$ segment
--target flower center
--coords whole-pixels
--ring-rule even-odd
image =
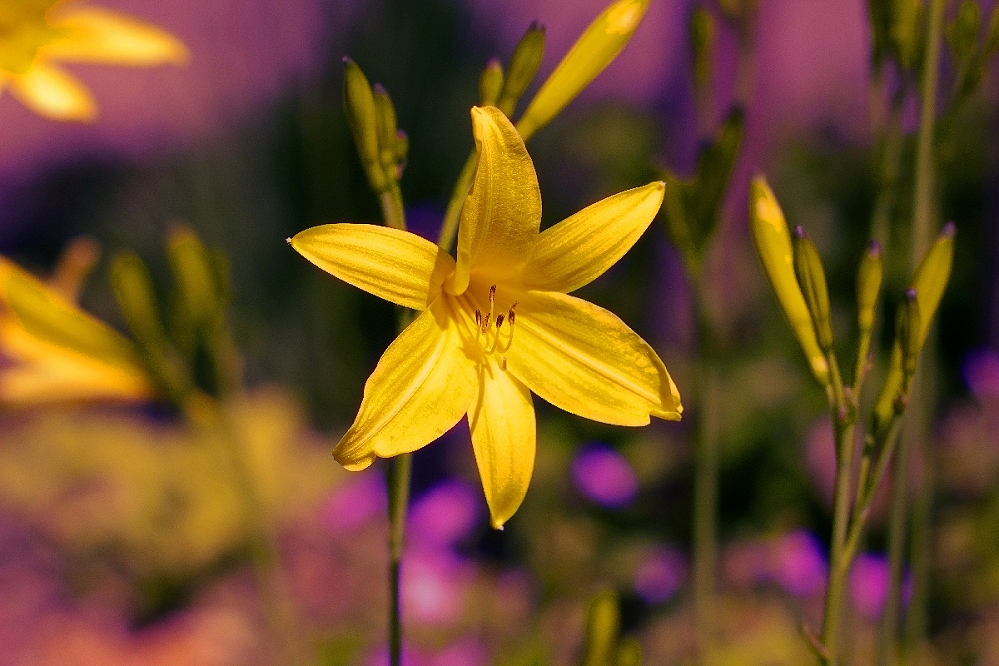
[[[484,315],[480,308],[475,309],[476,338],[485,353],[490,354],[498,351],[501,355],[501,366],[505,369],[506,362],[505,355],[512,343],[516,319],[516,310],[517,302],[513,303],[505,313],[495,313],[495,307],[497,284],[492,284],[489,289],[488,295],[489,309]]]

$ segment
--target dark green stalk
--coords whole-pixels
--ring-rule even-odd
[[[401,563],[404,545],[404,531],[409,495],[412,461],[412,454],[403,454],[389,460],[387,474],[388,479],[389,513],[390,530],[389,535],[389,632],[390,662],[392,666],[400,666],[402,649],[402,616],[400,588]]]
[[[934,179],[934,159],[933,148],[943,13],[945,0],[932,0],[929,7],[921,90],[921,116],[917,146],[911,245],[911,270],[915,269],[925,253],[931,237]],[[911,447],[918,445],[925,435],[920,425],[928,408],[917,379],[915,395],[904,417],[903,434],[896,464],[895,483],[902,488],[893,492],[891,512],[891,527],[889,535],[889,553],[892,575],[888,606],[883,617],[880,640],[882,648],[879,658],[886,664],[892,655],[898,629],[905,539],[904,528],[908,507],[906,487],[908,478],[908,460]]]
[[[703,344],[696,368],[696,404],[699,409],[695,455],[694,500],[693,605],[699,664],[710,664],[715,632],[716,605],[715,600],[718,539],[718,484],[719,470],[718,403],[717,396],[718,384],[714,350],[714,335],[707,313],[707,297],[703,281],[692,276],[696,298],[698,340]]]

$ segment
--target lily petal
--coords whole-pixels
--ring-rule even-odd
[[[467,288],[472,270],[486,271],[497,280],[518,275],[529,258],[537,241],[541,215],[541,198],[535,169],[521,137],[502,111],[494,107],[473,107],[471,111],[478,161],[473,184],[462,209],[458,235],[457,262],[451,293],[460,294]]]
[[[536,431],[535,414],[529,389],[489,357],[489,362],[482,366],[479,381],[479,392],[468,413],[473,449],[490,513],[492,526],[499,530],[520,506],[526,494],[533,471],[536,446]]]
[[[412,233],[388,227],[359,224],[331,224],[308,228],[288,240],[291,246],[316,266],[350,284],[398,305],[417,310],[423,310],[441,294],[441,285],[454,268],[454,261],[449,254],[434,244]]]
[[[189,60],[189,53],[185,45],[171,34],[155,26],[125,16],[116,12],[92,7],[80,7],[53,13],[49,22],[52,27],[63,32],[63,37],[43,46],[44,56],[65,60],[106,63],[139,66],[152,66],[171,63],[184,64]]]
[[[614,314],[589,302],[560,293],[532,291],[527,293],[518,305],[516,327],[507,355],[509,371],[543,399],[564,410],[592,420],[611,424],[635,426],[649,424],[651,415],[670,420],[679,420],[682,409],[678,392],[664,365],[651,347]]]
[[[60,69],[36,61],[26,72],[11,77],[10,82],[12,93],[23,103],[38,114],[55,120],[88,122],[94,120],[97,114],[97,107],[88,90],[76,79]]]
[[[462,350],[460,336],[452,325],[447,303],[443,298],[435,301],[408,326],[385,351],[365,385],[363,398],[357,417],[333,451],[336,460],[348,470],[359,470],[369,466],[375,457],[389,457],[414,451],[437,439],[455,425],[467,411],[474,398],[476,382],[475,366]]]
[[[637,241],[652,222],[662,203],[665,186],[663,182],[656,182],[616,194],[591,205],[541,233],[532,257],[524,270],[524,280],[526,288],[567,293],[573,291],[596,279],[621,258]]]

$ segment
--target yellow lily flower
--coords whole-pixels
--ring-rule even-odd
[[[149,400],[154,394],[154,387],[139,362],[133,345],[118,333],[80,309],[54,287],[40,281],[12,262],[0,255],[0,407],[25,407],[47,403],[98,400]],[[94,344],[95,353],[87,353],[36,335],[22,323],[9,304],[8,284],[15,279],[43,299],[53,316],[76,326],[99,345]]]
[[[71,0],[4,0],[0,5],[0,94],[9,87],[13,95],[39,115],[60,121],[90,121],[96,117],[96,105],[88,90],[74,77],[51,63],[55,61],[87,62],[137,66],[152,66],[170,63],[183,64],[188,60],[188,50],[177,38],[158,28],[113,11],[87,6]]]
[[[664,183],[656,182],[606,198],[540,233],[541,201],[536,172],[520,135],[499,108],[473,108],[471,113],[479,165],[461,214],[456,258],[416,234],[387,227],[357,224],[334,224],[310,228],[288,240],[295,249],[320,268],[353,285],[420,314],[386,350],[366,384],[358,416],[334,449],[335,459],[349,470],[364,469],[376,458],[412,452],[439,438],[467,414],[474,452],[494,527],[501,528],[522,503],[532,474],[535,455],[536,427],[531,392],[566,411],[604,423],[634,426],[649,424],[651,416],[678,421],[682,409],[676,386],[653,349],[611,312],[567,294],[594,280],[624,255],[651,223],[663,200]]]

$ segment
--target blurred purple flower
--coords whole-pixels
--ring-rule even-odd
[[[409,645],[404,644],[402,647],[401,662],[405,666],[430,666],[430,660],[425,653]],[[365,666],[389,666],[390,662],[388,646],[382,645],[373,651],[366,661],[364,662]]]
[[[821,543],[811,532],[803,529],[796,529],[780,537],[774,544],[773,579],[791,594],[797,596],[807,596],[818,593],[824,588],[828,569]]]
[[[417,622],[434,625],[446,625],[454,623],[461,617],[464,607],[466,589],[474,574],[473,567],[457,555],[440,551],[410,551],[404,559],[402,566],[402,601],[406,616]]]
[[[983,348],[971,352],[966,355],[963,364],[963,375],[968,386],[975,395],[980,398],[999,398],[999,353],[989,348]]]
[[[348,482],[332,491],[323,508],[323,516],[325,524],[334,531],[355,531],[371,520],[386,514],[387,506],[387,493],[384,480],[376,471],[354,473]]]
[[[687,575],[687,564],[684,556],[678,549],[667,546],[656,546],[639,565],[634,576],[634,587],[637,594],[648,604],[658,604],[666,601],[682,586]]]
[[[457,480],[449,480],[435,486],[415,501],[410,511],[407,532],[415,547],[450,547],[469,535],[482,519],[480,508],[480,495],[465,482]]]
[[[592,443],[582,448],[573,461],[571,469],[576,489],[591,500],[607,508],[620,508],[628,505],[633,501],[638,491],[638,482],[634,471],[627,459],[615,450],[601,443]]]
[[[863,615],[872,619],[878,617],[884,609],[889,590],[890,580],[890,564],[885,556],[871,554],[862,554],[857,557],[850,574],[848,585],[849,593],[854,608]],[[907,604],[911,595],[911,577],[906,573],[903,582],[902,597],[903,605]]]
[[[464,638],[446,647],[435,655],[430,661],[431,666],[478,666],[490,663],[489,654],[485,646],[478,640],[471,638]]]

